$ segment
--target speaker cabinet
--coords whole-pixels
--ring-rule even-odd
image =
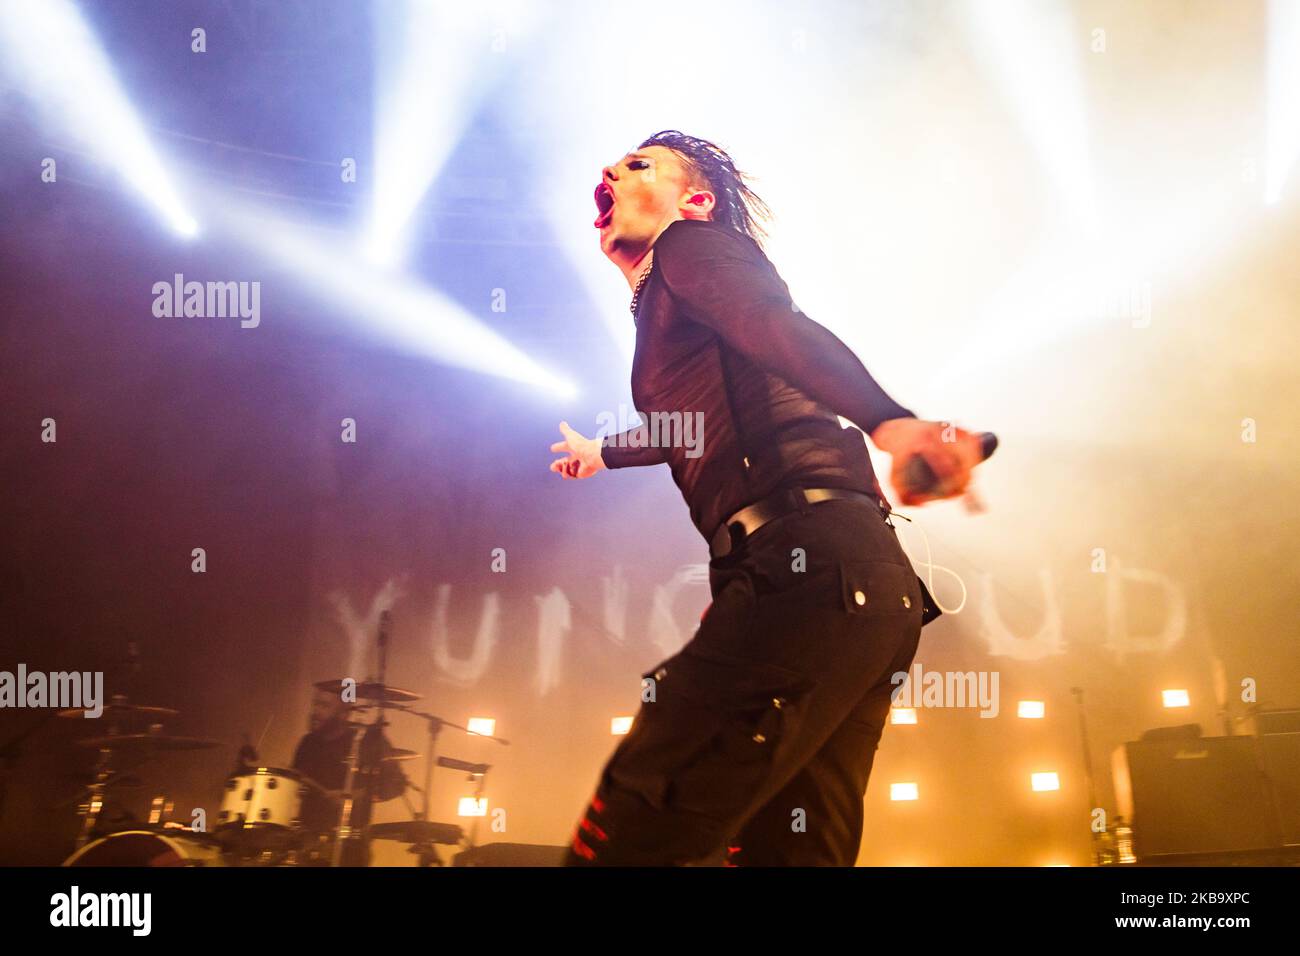
[[[1270,849],[1282,846],[1278,811],[1258,738],[1236,736],[1132,741],[1119,746],[1111,756],[1118,811],[1132,824],[1135,854],[1139,860],[1172,855]]]
[[[1271,788],[1276,801],[1282,834],[1282,842],[1288,846],[1300,846],[1300,732],[1263,734],[1258,739],[1262,766],[1266,779],[1266,785]]]

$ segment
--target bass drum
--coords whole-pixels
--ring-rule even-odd
[[[143,830],[123,831],[95,840],[75,852],[61,865],[69,867],[157,867],[188,866],[225,866],[220,848],[210,836],[179,828],[162,832]]]

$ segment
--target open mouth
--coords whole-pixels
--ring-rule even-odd
[[[615,202],[615,198],[611,187],[607,183],[603,182],[596,187],[594,197],[598,210],[598,215],[593,224],[597,228],[603,228],[611,222]]]

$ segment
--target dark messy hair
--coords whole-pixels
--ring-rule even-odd
[[[687,135],[677,130],[666,130],[656,133],[638,145],[638,149],[653,146],[666,147],[681,156],[694,185],[706,186],[716,196],[716,204],[712,214],[713,221],[721,223],[751,238],[761,247],[767,234],[759,224],[759,219],[770,220],[773,216],[768,206],[748,185],[749,177],[737,169],[729,154],[712,142]]]

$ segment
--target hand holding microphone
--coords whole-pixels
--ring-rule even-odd
[[[974,467],[992,454],[999,442],[992,432],[972,433],[946,422],[937,422],[908,418],[897,418],[881,423],[871,434],[872,442],[892,456],[891,479],[901,504],[912,506],[966,494],[968,509],[979,510],[978,501],[968,489]]]

